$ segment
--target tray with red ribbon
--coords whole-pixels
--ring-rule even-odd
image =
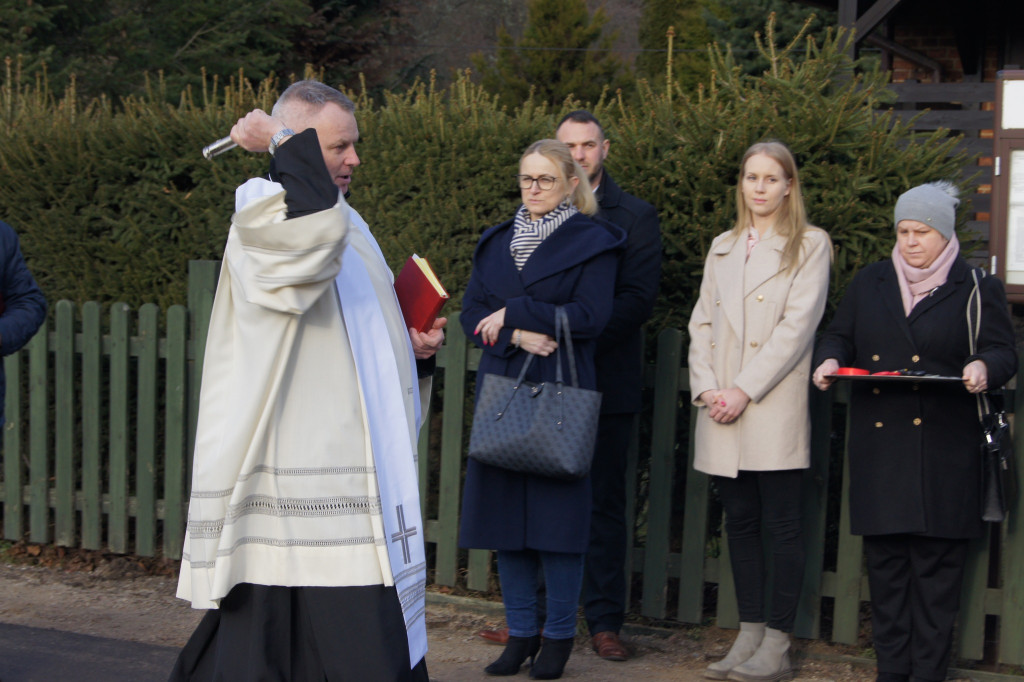
[[[886,371],[872,373],[864,369],[849,367],[839,367],[834,374],[825,375],[829,378],[844,380],[867,381],[894,381],[962,383],[961,377],[930,374],[920,370],[904,370]]]

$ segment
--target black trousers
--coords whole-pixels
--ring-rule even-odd
[[[170,677],[170,681],[269,682],[429,682],[424,659],[411,671],[405,625],[395,588],[380,586],[342,587],[288,587],[241,584],[235,586],[221,602],[221,609],[209,610],[180,654]]]
[[[803,470],[740,471],[737,478],[715,477],[725,512],[725,523],[740,620],[744,622],[767,622],[768,627],[792,633],[803,580],[805,553],[801,533],[801,493]],[[765,619],[765,588],[766,578],[764,545],[762,539],[762,521],[770,537],[773,562],[770,613]]]
[[[589,543],[585,562],[582,595],[585,616],[591,635],[606,631],[618,633],[623,624],[626,607],[627,520],[625,516],[627,452],[635,421],[635,414],[602,414],[599,421],[597,440],[591,472],[592,508]]]
[[[908,534],[864,536],[863,544],[868,572],[872,611],[872,634],[879,675],[908,675],[920,680],[945,680],[951,655],[954,627],[957,616],[969,540],[937,538]]]

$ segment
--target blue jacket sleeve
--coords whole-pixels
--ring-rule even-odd
[[[12,227],[0,221],[0,259],[2,270],[0,274],[0,294],[2,301],[3,310],[0,314],[0,355],[6,356],[22,348],[32,337],[40,327],[45,319],[47,308],[46,300],[26,265],[21,252],[18,238]]]
[[[474,267],[462,301],[462,309],[459,319],[467,338],[486,353],[502,357],[509,357],[519,350],[512,343],[512,333],[515,329],[507,325],[501,330],[497,343],[493,346],[486,346],[482,343],[480,335],[475,334],[476,325],[484,318],[505,305],[496,295],[487,291],[474,262]]]

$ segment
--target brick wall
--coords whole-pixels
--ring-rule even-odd
[[[959,82],[963,80],[963,70],[958,54],[954,35],[951,27],[934,24],[898,25],[894,31],[894,41],[938,62],[942,67],[942,81],[947,82]],[[933,82],[932,71],[898,57],[894,57],[892,66],[894,83],[909,80],[917,80],[921,82]],[[983,66],[983,82],[995,81],[997,69],[1002,68],[998,64],[998,53],[995,45],[988,45],[986,51]]]

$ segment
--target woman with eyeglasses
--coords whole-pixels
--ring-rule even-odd
[[[483,352],[477,375],[478,392],[486,373],[516,378],[528,356],[534,356],[525,379],[536,382],[555,380],[556,374],[555,308],[562,306],[568,315],[580,387],[595,389],[594,361],[595,342],[611,313],[618,254],[626,239],[622,230],[593,216],[598,208],[586,176],[563,142],[543,139],[529,146],[520,160],[517,181],[523,202],[512,219],[486,230],[477,245],[460,319],[466,334]],[[515,675],[527,659],[532,659],[530,678],[560,679],[573,645],[585,550],[588,544],[591,497],[589,478],[569,481],[519,473],[484,464],[469,458],[464,488],[460,533],[461,547],[495,550],[510,638],[502,655],[484,669],[487,674],[497,676]],[[541,628],[538,624],[538,572],[542,570],[546,593],[546,616]],[[563,357],[563,371],[568,372],[568,358]]]

